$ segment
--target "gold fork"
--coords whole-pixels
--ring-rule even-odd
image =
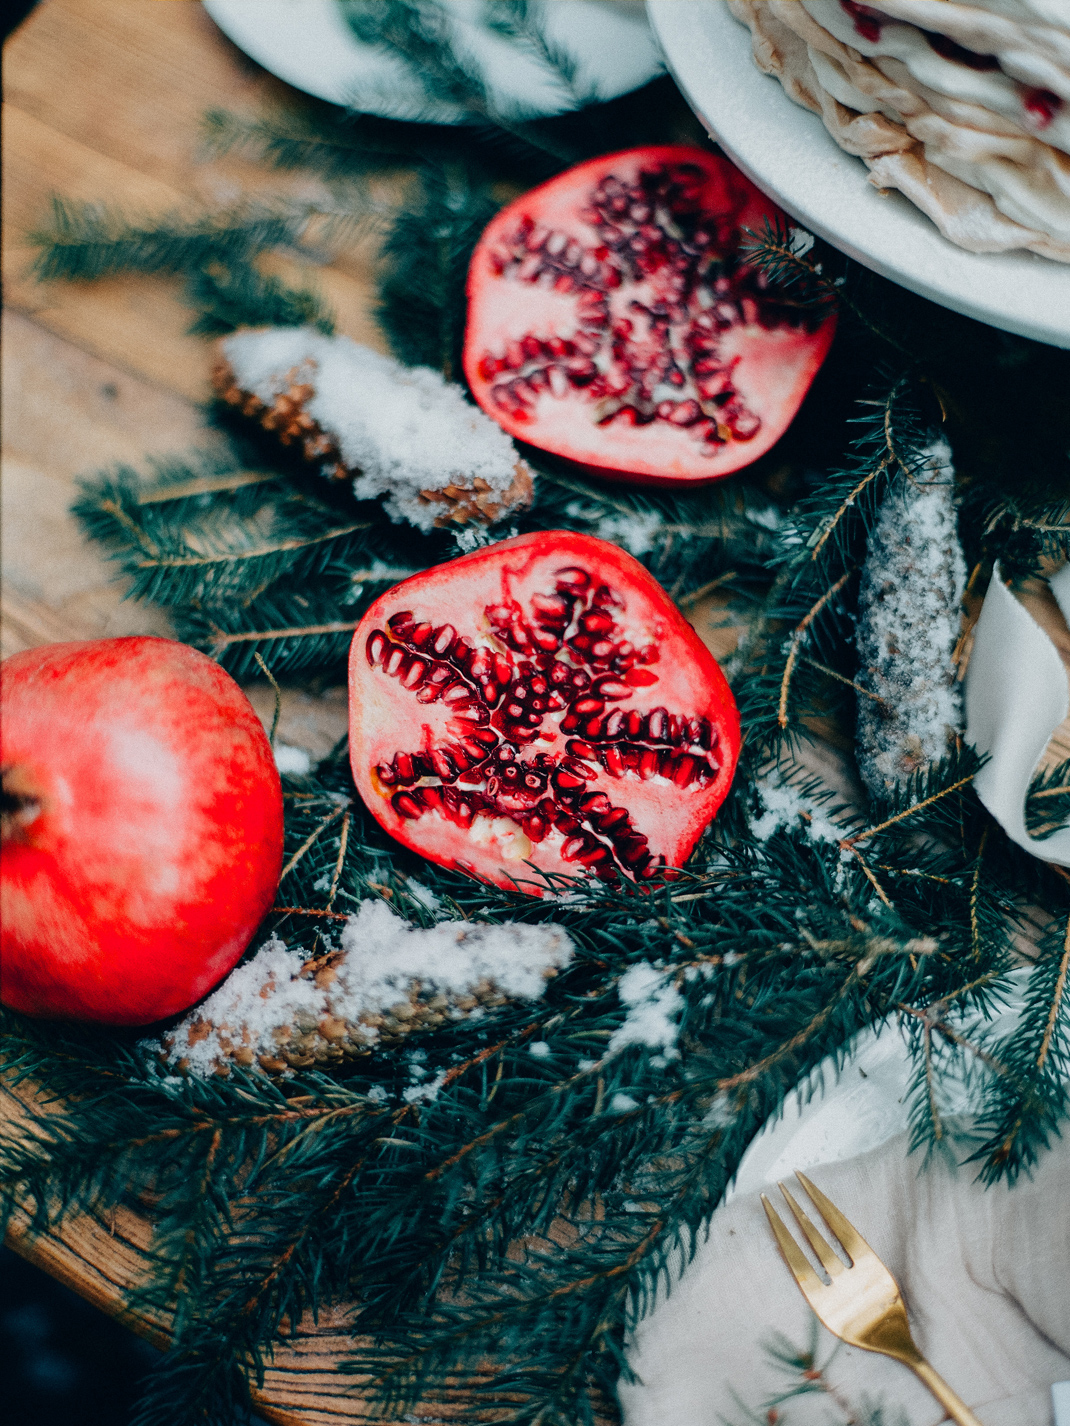
[[[894,1277],[850,1222],[805,1175],[797,1171],[796,1176],[850,1260],[845,1266],[783,1183],[777,1183],[795,1218],[830,1280],[826,1285],[814,1270],[764,1193],[760,1197],[782,1254],[798,1286],[820,1321],[835,1335],[851,1345],[890,1356],[910,1367],[958,1426],[982,1426],[981,1422],[921,1355],[912,1338],[903,1300]]]

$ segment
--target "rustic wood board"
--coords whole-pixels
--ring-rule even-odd
[[[249,113],[294,100],[293,92],[245,58],[216,28],[196,0],[43,0],[5,47],[3,263],[7,298],[4,339],[2,655],[56,640],[170,631],[161,611],[123,600],[123,588],[99,550],[88,544],[68,512],[78,476],[119,461],[141,467],[147,455],[211,446],[215,439],[198,406],[209,393],[210,348],[187,332],[189,317],[173,280],[120,278],[89,284],[41,284],[32,276],[28,233],[47,219],[51,194],[105,202],[132,215],[198,211],[248,195],[311,190],[307,175],[286,179],[242,159],[198,160],[200,118],[213,105]],[[60,1230],[31,1237],[28,1213],[17,1214],[8,1238],[15,1249],[160,1346],[167,1343],[167,1321],[132,1317],[126,1305],[130,1291],[151,1269],[151,1222],[124,1208],[106,1220],[93,1214],[70,1220]],[[278,1350],[255,1401],[265,1418],[291,1426],[339,1426],[368,1420],[357,1380],[335,1370],[351,1349],[342,1314],[305,1323]],[[340,329],[368,345],[385,346],[372,318],[371,243],[365,240],[331,263],[299,275],[319,286],[338,315]],[[345,689],[336,686],[318,695],[296,688],[285,689],[280,739],[322,757],[345,729]],[[719,601],[711,598],[688,613],[715,654],[722,657],[734,647],[738,630],[721,626]],[[28,1093],[0,1089],[0,1120],[8,1130],[45,1110]],[[813,766],[849,797],[854,784],[846,760],[826,745],[813,751]],[[462,1391],[422,1408],[424,1419],[479,1419]],[[247,687],[261,717],[270,721],[274,696],[264,683]],[[1056,611],[1052,626],[1070,658],[1070,638]],[[1052,600],[1035,596],[1050,620]]]

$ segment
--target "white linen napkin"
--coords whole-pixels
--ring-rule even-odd
[[[976,1164],[958,1168],[941,1154],[928,1163],[907,1153],[907,1136],[900,1135],[853,1159],[809,1170],[809,1176],[851,1220],[898,1279],[919,1349],[988,1426],[1052,1426],[1051,1385],[1070,1376],[1070,1135],[1055,1142],[1029,1178],[985,1188],[976,1181]],[[626,1426],[746,1426],[740,1399],[753,1410],[787,1384],[763,1346],[777,1332],[805,1348],[813,1316],[778,1253],[756,1190],[740,1194],[715,1212],[708,1236],[671,1291],[637,1327],[628,1356],[639,1381],[618,1386]],[[829,1381],[856,1405],[877,1400],[900,1409],[912,1426],[936,1426],[944,1412],[906,1367],[879,1355],[841,1346],[828,1371]],[[823,1426],[837,1418],[827,1395],[801,1396],[782,1408],[784,1426]],[[782,1217],[792,1221],[777,1189],[768,1191]],[[821,1328],[821,1351],[826,1356],[835,1340]],[[788,1186],[810,1206],[793,1179]]]

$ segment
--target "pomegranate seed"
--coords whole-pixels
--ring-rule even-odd
[[[624,776],[625,770],[622,754],[619,748],[611,745],[601,751],[601,760],[606,770],[611,776],[619,778]]]
[[[614,828],[620,834],[630,826],[630,818],[626,809],[611,806],[608,811],[599,817],[598,824],[600,830],[612,833]]]
[[[616,851],[619,858],[630,866],[640,863],[645,863],[649,858],[649,848],[647,838],[641,835],[632,834],[618,840],[615,845]]]
[[[366,655],[369,665],[373,667],[380,663],[387,641],[383,631],[375,630],[368,638],[366,646]]]
[[[452,780],[456,776],[458,769],[448,754],[444,749],[434,749],[428,754],[434,774],[446,781]]]
[[[565,366],[565,374],[573,385],[585,385],[597,375],[597,367],[588,357],[576,357],[569,360]]]
[[[584,761],[574,755],[565,759],[560,766],[575,776],[585,779],[595,778],[598,774],[598,767]]]
[[[626,730],[629,736],[633,738],[640,736],[644,731],[644,721],[642,715],[635,710],[629,710],[626,715]]]
[[[651,711],[647,720],[647,731],[650,738],[656,741],[666,741],[668,733],[668,717],[667,710],[659,707]]]
[[[555,577],[558,590],[564,590],[569,593],[577,594],[586,591],[590,584],[590,577],[584,570],[574,567],[567,567],[556,571]]]
[[[654,750],[643,750],[640,756],[637,770],[641,778],[647,780],[654,776],[658,773],[660,764],[659,756]]]
[[[394,644],[386,656],[383,667],[385,672],[390,676],[398,676],[399,671],[406,658],[404,648]]]
[[[426,660],[418,658],[412,658],[401,678],[402,686],[408,689],[416,688],[422,681],[429,666]]]
[[[548,387],[552,396],[557,399],[561,399],[568,395],[571,389],[571,385],[564,371],[558,366],[549,366],[547,370]]]
[[[614,621],[610,616],[600,611],[592,610],[582,616],[580,622],[582,628],[587,632],[596,634],[607,633],[614,627]]]
[[[625,682],[632,688],[650,686],[658,681],[658,676],[644,669],[632,668],[625,675]]]
[[[409,630],[414,626],[415,620],[412,611],[399,611],[390,617],[387,622],[387,626],[396,637],[404,638]]]
[[[585,787],[586,783],[585,779],[576,775],[561,766],[552,775],[552,783],[559,791],[569,793]]]
[[[399,780],[395,768],[387,764],[379,764],[376,769],[376,773],[380,781],[387,786],[393,785]]]
[[[411,795],[404,793],[398,793],[391,799],[392,805],[399,814],[408,819],[418,819],[422,814],[422,808]]]
[[[696,778],[698,771],[698,765],[695,759],[686,754],[677,759],[671,774],[671,779],[675,785],[682,788],[687,786]]]

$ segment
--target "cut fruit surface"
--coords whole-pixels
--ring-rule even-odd
[[[626,151],[583,163],[520,198],[497,214],[478,243],[469,270],[465,373],[476,399],[504,429],[519,439],[600,472],[647,483],[707,482],[751,463],[772,446],[788,427],[826,354],[834,332],[835,317],[793,306],[739,255],[742,231],[784,221],[784,214],[728,161],[699,148],[668,146]]]
[[[436,863],[536,894],[546,889],[537,873],[639,880],[683,863],[725,797],[739,756],[739,720],[732,693],[714,658],[650,574],[619,547],[585,535],[555,531],[520,536],[431,569],[396,586],[372,605],[355,633],[350,656],[350,753],[356,786],[375,817],[392,836]]]

